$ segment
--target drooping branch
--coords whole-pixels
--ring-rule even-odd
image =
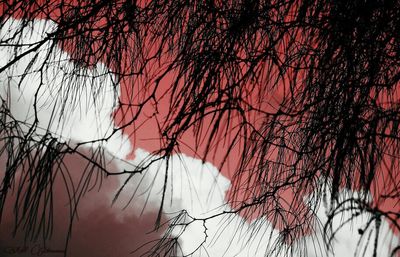
[[[215,163],[221,170],[229,166],[229,154],[237,155],[240,159],[234,166],[233,187],[230,192],[233,206],[246,216],[269,216],[281,230],[293,232],[292,238],[297,238],[308,231],[296,229],[310,214],[303,201],[303,196],[315,191],[329,189],[332,211],[344,201],[352,199],[353,195],[344,200],[338,197],[343,186],[363,193],[360,201],[367,201],[370,192],[376,200],[373,204],[377,213],[385,213],[395,228],[399,226],[397,216],[379,205],[399,197],[397,170],[399,166],[399,98],[399,3],[395,1],[229,1],[96,1],[64,2],[44,1],[3,1],[1,6],[3,22],[10,16],[28,20],[48,18],[57,24],[57,30],[43,40],[50,40],[69,53],[75,71],[84,68],[94,69],[98,62],[104,63],[126,91],[127,99],[119,99],[120,108],[115,114],[120,116],[117,130],[134,133],[147,108],[151,109],[157,122],[160,145],[153,153],[167,158],[185,147],[189,148],[204,160],[214,159],[222,147],[225,151]],[[166,102],[168,110],[163,117],[156,116],[164,106],[160,102]],[[195,137],[195,143],[188,146],[184,138],[189,135]],[[372,212],[363,205],[357,205],[353,211]],[[18,61],[19,55],[15,55],[3,69]],[[318,197],[311,209],[317,209],[322,199]],[[76,87],[70,87],[71,98],[76,97]],[[285,196],[288,192],[295,197],[289,199]],[[22,30],[28,23],[21,23]]]

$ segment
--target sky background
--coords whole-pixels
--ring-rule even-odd
[[[227,165],[222,172],[211,162],[204,163],[188,148],[181,153],[173,155],[168,164],[168,181],[162,219],[166,224],[159,231],[153,231],[162,195],[167,161],[155,161],[143,174],[136,174],[126,185],[116,203],[111,205],[112,200],[120,187],[125,184],[126,176],[105,176],[101,187],[92,181],[88,186],[88,192],[82,197],[78,210],[78,217],[73,226],[67,256],[103,257],[138,256],[155,242],[136,252],[130,253],[140,245],[162,237],[166,228],[181,210],[186,210],[188,215],[180,220],[187,225],[176,226],[169,232],[171,237],[176,237],[181,247],[177,254],[199,256],[263,256],[272,249],[279,236],[278,230],[273,228],[268,220],[262,218],[247,220],[237,214],[220,215],[205,222],[201,219],[232,209],[227,202],[227,194],[231,186],[231,174]],[[39,86],[39,72],[32,72],[19,84],[20,77],[36,53],[29,54],[16,63],[0,76],[2,99],[6,100],[11,112],[15,118],[28,124],[32,123],[34,118],[34,95],[38,92],[37,100],[39,124],[36,134],[41,135],[49,131],[60,140],[72,144],[99,139],[112,133],[115,126],[123,121],[118,116],[118,99],[129,100],[130,93],[120,84],[119,95],[114,94],[115,80],[102,63],[98,63],[93,71],[82,67],[82,74],[90,76],[69,75],[72,65],[69,61],[69,53],[57,47],[55,52],[51,54],[50,60],[62,60],[46,71],[43,86]],[[156,139],[158,131],[152,119],[138,121],[143,124],[132,137],[132,130],[117,131],[104,145],[106,165],[113,172],[123,171],[157,158],[149,153],[159,146]],[[14,239],[11,235],[13,226],[12,203],[15,198],[11,197],[0,227],[0,256],[34,256],[40,253],[40,241],[19,249],[23,244],[23,232],[19,231]],[[68,196],[61,175],[55,179],[54,232],[47,249],[60,250],[66,241],[65,234],[68,228],[69,214]],[[351,256],[357,252],[358,232],[368,218],[362,215],[356,220],[344,226],[339,232],[328,255]],[[321,225],[327,220],[325,208],[322,204],[315,215],[315,231],[295,242],[294,249],[306,245],[308,256],[324,256]],[[22,43],[36,43],[57,26],[50,21],[36,20],[30,29],[24,31]],[[89,176],[88,163],[79,155],[73,154],[66,157],[65,164],[72,176],[71,180],[78,184],[82,176]],[[394,247],[396,240],[384,219],[381,228],[379,256],[387,256],[388,251]],[[0,36],[2,40],[12,35],[20,21],[10,18],[0,30]],[[0,67],[4,66],[13,56],[12,47],[0,46]],[[78,81],[79,99],[71,99],[64,86],[74,81]],[[38,69],[50,46],[46,43],[40,49],[32,70]],[[99,148],[99,144],[80,147],[81,154],[91,157]],[[335,221],[334,225],[338,228],[349,215],[345,213]],[[168,112],[167,103],[160,102],[161,116]],[[60,253],[42,252],[43,256],[61,256]],[[234,164],[237,157],[234,150],[230,159]],[[371,244],[364,256],[372,256]],[[276,95],[273,101],[279,102],[279,91]],[[2,158],[0,167],[6,166]],[[223,157],[216,155],[216,162]],[[62,101],[68,104],[61,108]],[[113,121],[113,117],[116,112],[118,117]],[[269,252],[275,257],[279,253]],[[151,114],[151,109],[144,111]],[[94,95],[97,89],[102,90]],[[166,80],[164,86],[169,86]]]

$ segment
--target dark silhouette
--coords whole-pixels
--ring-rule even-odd
[[[52,42],[51,49],[58,47],[69,53],[74,66],[70,73],[86,68],[95,69],[98,62],[104,63],[122,86],[118,109],[114,114],[119,130],[135,135],[140,129],[136,127],[143,119],[155,121],[158,138],[151,143],[153,153],[167,159],[176,152],[190,151],[203,160],[212,160],[223,172],[229,168],[233,185],[228,198],[233,209],[248,219],[265,216],[281,231],[282,239],[275,247],[310,233],[313,213],[324,200],[330,208],[328,224],[324,224],[327,245],[335,236],[330,223],[335,216],[349,210],[355,219],[361,213],[370,213],[365,229],[360,231],[360,236],[378,243],[378,232],[374,238],[364,231],[379,230],[381,219],[387,219],[396,233],[400,231],[399,184],[398,174],[400,153],[399,125],[400,121],[400,60],[399,56],[400,2],[379,0],[325,1],[292,0],[284,1],[150,1],[108,0],[86,1],[4,1],[0,5],[2,24],[10,17],[23,19],[19,31],[12,37],[16,40],[33,19],[48,19],[57,23],[57,29],[21,53],[16,54],[0,71],[4,72],[25,55],[36,50],[45,43]],[[46,222],[39,222],[36,209],[22,206],[22,202],[51,206],[51,199],[44,196],[50,191],[52,171],[61,169],[64,156],[81,149],[58,141],[49,133],[39,139],[34,135],[36,119],[26,132],[13,118],[3,100],[0,124],[1,144],[0,153],[7,161],[1,186],[0,211],[4,211],[4,204],[13,186],[17,170],[32,178],[16,188],[34,187],[35,191],[16,199],[14,208],[28,214],[16,217],[31,224],[23,227],[29,237],[42,233],[48,238],[51,234],[51,214],[47,215]],[[176,242],[169,239],[156,246],[150,254],[156,255],[159,249],[171,247]],[[70,99],[79,98],[79,90],[67,84]],[[93,158],[92,166],[108,174],[99,158]],[[312,192],[318,192],[307,207],[302,198]],[[350,193],[340,197],[339,192],[344,188],[362,192],[357,195]],[[40,73],[51,65],[43,59]],[[155,224],[160,225],[161,208]],[[145,166],[128,172],[141,172]],[[80,142],[79,146],[95,142]],[[229,160],[232,154],[238,161]],[[16,222],[16,228],[21,228],[21,223]],[[187,137],[195,138],[188,143]]]

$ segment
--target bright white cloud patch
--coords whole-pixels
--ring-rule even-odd
[[[225,200],[225,195],[231,183],[210,163],[203,163],[199,160],[182,154],[172,156],[167,170],[165,160],[156,161],[142,175],[132,180],[127,184],[121,199],[128,199],[131,193],[135,191],[135,197],[131,204],[136,209],[153,210],[160,205],[166,173],[168,173],[165,201],[163,211],[172,219],[180,210],[184,210],[188,213],[178,221],[180,225],[174,229],[172,234],[179,239],[182,256],[194,254],[190,256],[236,256],[240,257],[287,256],[290,247],[283,245],[279,250],[276,246],[279,242],[279,231],[273,229],[269,221],[263,218],[254,221],[250,223],[237,214],[218,214],[232,211]],[[301,239],[294,244],[294,249],[303,249],[306,245],[306,252],[309,257],[332,256],[373,256],[373,250],[375,234],[373,226],[364,233],[372,233],[369,242],[365,237],[360,241],[359,229],[364,229],[369,216],[364,214],[343,225],[352,215],[349,211],[335,217],[333,222],[332,231],[337,231],[336,237],[331,243],[331,247],[327,249],[323,242],[324,232],[321,225],[326,224],[328,209],[321,205],[316,214],[315,233]],[[387,256],[396,246],[398,241],[390,229],[386,220],[382,220],[377,256]],[[157,157],[139,149],[135,152],[136,158],[131,162],[136,165],[143,164]]]
[[[9,45],[0,47],[0,67],[4,66],[12,60],[14,56],[30,52],[0,75],[1,91],[1,98],[9,102],[9,107],[15,118],[25,124],[27,129],[33,124],[36,115],[38,120],[38,128],[35,133],[42,135],[48,131],[58,138],[63,141],[73,140],[79,142],[91,141],[109,137],[112,133],[114,128],[112,118],[112,114],[116,105],[117,96],[115,88],[119,85],[113,84],[113,76],[103,64],[98,63],[95,69],[74,69],[74,65],[69,61],[69,55],[63,51],[51,41],[42,44],[37,51],[28,52],[33,48],[40,44],[46,35],[56,29],[55,24],[49,21],[41,20],[29,23],[29,27],[23,29],[21,36],[23,40],[18,41],[19,35],[15,37],[15,32],[21,29],[21,20],[8,19],[1,29],[0,36],[2,42],[7,42]],[[100,141],[112,154],[122,158],[126,156],[131,150],[126,138],[119,130],[106,142]],[[15,47],[10,45],[23,42],[25,46]]]
[[[259,219],[249,223],[237,214],[218,214],[232,211],[225,201],[225,195],[230,185],[230,181],[219,173],[213,165],[183,154],[172,155],[167,165],[167,160],[157,160],[141,174],[136,174],[125,184],[126,175],[119,180],[124,188],[117,203],[118,207],[129,203],[126,212],[132,210],[137,213],[155,212],[159,208],[164,194],[163,212],[170,218],[174,217],[183,209],[187,214],[172,231],[172,235],[178,238],[181,248],[178,254],[183,255],[222,257],[243,256],[264,256],[268,253],[272,256],[278,256],[273,247],[279,236],[278,231],[274,230],[268,221]],[[47,41],[37,50],[26,55],[0,75],[1,97],[7,101],[14,117],[26,124],[27,130],[34,121],[36,108],[39,127],[36,132],[42,135],[48,131],[63,141],[86,142],[110,136],[114,128],[112,114],[116,107],[117,97],[113,76],[108,73],[108,69],[99,63],[94,70],[84,69],[74,70],[67,54]],[[351,256],[360,249],[364,249],[363,243],[358,247],[358,229],[362,227],[367,217],[361,215],[356,221],[341,228],[333,245],[333,250],[328,255]],[[22,35],[25,46],[17,48],[17,54],[23,53],[42,40],[46,34],[56,29],[55,24],[48,21],[41,20],[31,23],[31,28],[26,28]],[[106,142],[101,142],[112,156],[124,159],[131,150],[129,140],[119,131]],[[323,231],[316,225],[316,234],[302,239],[298,244],[307,244],[309,256],[322,256],[325,252],[321,251]],[[156,158],[144,150],[136,149],[134,160],[118,161],[120,171],[132,169],[132,165],[143,165]],[[393,236],[386,221],[382,220],[381,248],[378,252],[378,256],[387,256],[388,251],[394,247],[387,238]],[[15,42],[13,35],[20,26],[20,21],[9,19],[0,30],[0,37],[4,41],[9,37],[9,43]],[[0,67],[6,65],[15,54],[15,48],[8,46],[0,46]],[[316,213],[322,223],[326,222],[326,210],[322,206]],[[333,225],[338,227],[347,216],[346,212],[342,218],[337,217]],[[372,239],[367,249],[366,256],[372,256]],[[49,68],[41,69],[44,59]],[[282,257],[288,248],[284,246]],[[124,217],[123,212],[114,214]]]
[[[324,232],[322,227],[328,220],[328,208],[325,206],[320,206],[316,214],[319,220],[318,222],[320,225],[314,225],[315,233],[311,236],[305,237],[304,240],[307,246],[308,253],[308,257],[317,257],[321,256],[325,253],[330,257],[337,256],[373,256],[376,233],[374,221],[367,229],[366,226],[371,217],[369,214],[360,214],[355,216],[349,211],[345,211],[340,214],[335,216],[332,223],[331,231],[337,233],[331,243],[331,248],[327,249],[320,245],[323,241]],[[391,252],[400,242],[398,236],[393,233],[389,226],[387,220],[383,219],[380,225],[376,256],[390,256]],[[339,198],[353,193],[344,189],[339,197]],[[345,209],[350,207],[350,202],[342,207]],[[359,231],[362,231],[364,235],[362,238]],[[320,252],[322,251],[327,250],[328,252]]]

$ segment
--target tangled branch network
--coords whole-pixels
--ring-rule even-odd
[[[399,203],[400,113],[400,76],[399,59],[400,2],[387,0],[318,1],[296,0],[274,1],[224,1],[102,0],[86,1],[64,0],[34,0],[24,1],[0,0],[0,63],[1,103],[0,140],[0,226],[12,220],[13,236],[22,234],[25,242],[40,241],[48,244],[59,231],[54,213],[61,198],[68,218],[63,247],[64,256],[73,256],[74,226],[82,212],[90,213],[95,209],[84,198],[107,185],[113,188],[99,197],[99,203],[109,202],[126,210],[112,211],[122,223],[128,209],[137,215],[152,213],[152,229],[161,234],[135,251],[126,253],[151,256],[330,256],[341,251],[335,245],[352,227],[357,236],[352,252],[357,256],[399,255],[400,209]],[[72,156],[84,164],[74,169],[68,160]]]

